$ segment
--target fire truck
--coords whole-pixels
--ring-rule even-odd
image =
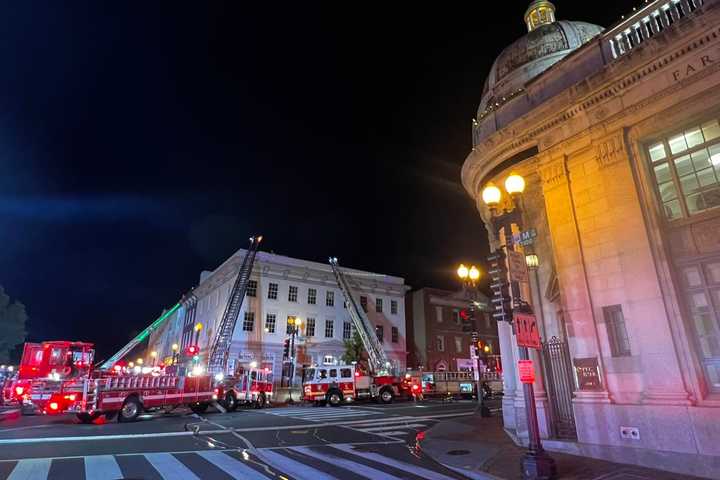
[[[349,281],[339,265],[336,257],[330,257],[329,262],[338,285],[344,297],[353,324],[360,337],[368,357],[368,372],[363,371],[356,365],[330,365],[307,368],[303,373],[303,396],[305,401],[323,405],[337,406],[358,400],[375,400],[384,403],[391,403],[398,397],[411,395],[408,385],[391,370],[391,364],[368,318],[353,296]]]
[[[208,367],[198,364],[193,355],[178,364],[154,366],[128,365],[122,359],[133,351],[175,311],[180,307],[179,303],[155,321],[118,352],[99,366],[94,366],[94,344],[83,342],[55,341],[26,344],[17,378],[10,387],[10,395],[23,406],[23,411],[51,415],[74,412],[81,422],[89,423],[104,415],[108,421],[116,416],[120,422],[135,421],[143,411],[169,411],[181,406],[189,406],[195,413],[202,413],[220,398],[231,408],[241,403],[253,403],[257,406],[264,406],[272,395],[272,376],[254,369],[238,372],[226,377],[227,362],[230,344],[259,244],[263,237],[250,237],[250,247],[246,253],[208,356]],[[191,346],[193,354],[197,352],[197,346]]]

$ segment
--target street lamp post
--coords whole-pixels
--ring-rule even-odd
[[[172,351],[172,363],[174,366],[177,362],[177,357],[179,349],[179,345],[177,343],[173,343],[171,347]]]
[[[524,478],[528,480],[550,480],[556,478],[556,465],[553,459],[543,449],[540,435],[533,383],[523,383],[526,415],[528,425],[529,441],[528,450],[524,456],[521,465]],[[522,213],[520,203],[520,196],[523,192],[525,187],[524,177],[512,172],[505,181],[505,189],[511,198],[512,209],[498,212],[502,193],[498,187],[491,183],[486,186],[482,193],[483,200],[490,209],[495,233],[499,236],[501,229],[504,233],[505,245],[509,252],[513,247],[513,240],[512,225],[522,228]],[[529,304],[522,302],[518,282],[510,282],[510,286],[514,304],[513,308],[524,309],[530,309]],[[524,346],[519,347],[520,360],[530,360],[529,349]]]
[[[479,333],[475,330],[472,334],[473,344],[471,348],[477,352],[473,361],[473,368],[477,373],[476,381],[477,381],[476,387],[480,411],[482,417],[491,417],[489,408],[484,405],[484,398],[482,384],[482,380],[480,368],[480,352],[476,350]],[[462,263],[457,270],[457,276],[461,279],[464,292],[469,288],[474,292],[477,287],[477,283],[480,277],[480,271],[476,266],[472,265],[468,268]],[[475,303],[473,298],[470,302],[469,310],[473,328],[475,329],[474,320]]]
[[[292,394],[293,383],[295,374],[296,364],[295,339],[299,332],[302,323],[301,319],[295,316],[288,317],[288,322],[290,338],[290,352],[289,352],[291,367],[289,378],[289,403],[293,403]]]

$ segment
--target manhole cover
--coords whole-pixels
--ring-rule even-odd
[[[466,455],[472,453],[468,450],[460,449],[458,450],[453,450],[446,452],[448,455],[452,455],[457,456]]]

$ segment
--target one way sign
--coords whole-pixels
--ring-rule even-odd
[[[524,313],[515,313],[513,319],[516,331],[517,346],[539,349],[541,348],[540,336],[535,315]]]

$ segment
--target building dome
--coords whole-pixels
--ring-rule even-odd
[[[603,31],[602,27],[590,23],[575,21],[555,21],[555,7],[548,0],[534,0],[524,15],[525,22],[528,28],[528,33],[503,50],[493,64],[486,80],[478,113],[479,122],[490,111],[496,109],[519,92],[527,82],[534,78],[576,49]]]

